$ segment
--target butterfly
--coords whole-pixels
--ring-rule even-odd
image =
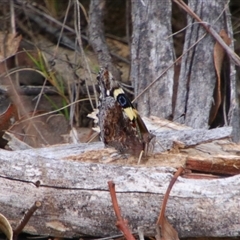
[[[107,146],[113,147],[122,153],[128,153],[139,157],[142,152],[145,157],[148,153],[149,144],[155,136],[149,132],[147,128],[136,109],[133,106],[131,102],[128,98],[119,84],[114,78],[110,71],[106,68],[101,68],[97,77],[100,94],[99,99],[99,110],[98,114],[100,131],[100,137],[103,142]]]

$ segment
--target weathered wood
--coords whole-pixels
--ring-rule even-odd
[[[120,80],[121,78],[119,70],[115,67],[106,42],[104,31],[104,13],[106,9],[105,7],[106,3],[106,0],[92,0],[90,4],[89,15],[89,39],[90,43],[93,48],[94,51],[98,58],[99,65],[103,67],[108,67],[109,69],[117,80]]]
[[[124,217],[128,219],[131,227],[135,231],[138,226],[143,226],[148,234],[154,234],[154,224],[157,218],[163,195],[172,176],[173,169],[154,167],[137,167],[88,163],[51,158],[51,151],[46,155],[47,149],[43,149],[43,154],[40,150],[35,153],[31,150],[18,151],[14,152],[0,151],[1,179],[0,211],[11,221],[14,227],[24,211],[28,208],[37,200],[42,202],[42,208],[38,210],[29,223],[25,231],[38,234],[45,234],[70,237],[83,235],[106,236],[117,233],[115,226],[115,220],[107,187],[107,181],[112,180],[116,183],[117,196]],[[199,181],[180,178],[174,187],[169,200],[166,214],[181,236],[236,236],[240,227],[239,210],[238,200],[240,196],[240,175],[226,179],[221,179],[208,181],[204,180]],[[33,184],[40,180],[39,188]]]
[[[171,166],[176,167],[182,165],[187,157],[196,155],[196,151],[191,153],[190,149],[183,149],[183,155],[179,151],[175,154],[168,153],[162,154],[156,154],[143,165],[139,166],[131,166],[127,163],[132,159],[124,159],[123,155],[115,164],[102,164],[116,157],[115,150],[105,149],[101,143],[91,143],[93,144],[67,145],[54,146],[47,148],[10,151],[0,150],[0,212],[6,216],[14,227],[28,208],[36,201],[42,201],[42,206],[34,215],[24,230],[29,233],[69,237],[86,235],[99,236],[107,236],[119,233],[114,225],[116,220],[113,211],[107,184],[108,180],[113,180],[116,185],[117,195],[123,216],[128,219],[132,230],[136,232],[137,226],[143,226],[145,234],[155,234],[155,223],[159,214],[161,201],[175,169]],[[231,178],[212,180],[194,180],[179,178],[171,193],[167,208],[166,216],[176,229],[181,237],[194,236],[237,236],[240,228],[239,207],[238,200],[240,196],[240,175]],[[215,150],[214,154],[220,153],[224,146],[227,151],[237,155],[238,151],[237,145],[231,146],[227,140],[222,141]],[[229,130],[221,132],[224,128],[218,131],[212,130],[197,137],[204,139],[211,139],[210,135],[224,137]],[[186,138],[186,143],[190,136],[190,132]],[[240,157],[235,160],[240,162]],[[178,125],[175,129],[182,127]],[[225,158],[230,154],[226,153]]]
[[[181,70],[179,78],[177,98],[174,116],[178,121],[194,128],[208,128],[210,111],[214,102],[213,97],[216,84],[216,77],[213,59],[213,50],[215,42],[214,38],[208,34],[203,38],[202,38],[206,33],[204,28],[200,24],[196,24],[194,19],[192,17],[188,17],[188,27],[186,32],[184,48],[184,53],[186,53],[183,57],[181,63]],[[200,1],[188,1],[189,6],[203,21],[208,23],[218,33],[224,28],[229,36],[232,37],[232,30],[231,25],[225,23],[229,21],[230,15],[223,11],[226,7],[226,0],[219,1],[215,0],[210,2]],[[231,92],[223,93],[226,98],[229,94],[231,99],[228,99],[231,105],[230,107],[232,110],[225,109],[226,115],[229,114],[228,118],[225,122],[225,124],[229,124],[229,120],[236,117],[239,112],[236,105],[236,97],[235,72],[233,66],[227,75],[227,82],[231,82],[229,88]],[[185,116],[183,119],[178,117],[185,112]],[[235,126],[237,127],[236,121],[234,119]],[[197,44],[192,48],[191,48],[196,42]],[[225,119],[223,115],[221,119]]]
[[[206,129],[193,129],[184,125],[179,124],[152,116],[149,118],[143,117],[144,121],[151,132],[156,135],[156,142],[161,144],[155,144],[154,152],[157,153],[165,151],[171,149],[175,141],[176,142],[180,142],[186,147],[194,146],[198,144],[215,140],[224,138],[231,137],[232,131],[232,127],[225,127],[208,130]]]
[[[240,120],[239,122],[240,116],[239,100],[238,91],[238,87],[237,83],[238,83],[236,71],[236,68],[232,61],[230,63],[230,82],[231,90],[230,97],[231,95],[230,103],[231,103],[229,112],[228,116],[229,120],[229,125],[233,127],[232,138],[234,142],[239,143],[240,141]],[[229,37],[234,40],[233,33],[232,22],[230,10],[228,7],[226,10],[226,27],[228,30]],[[234,41],[232,41],[231,45],[230,45],[233,50],[234,50]]]
[[[226,140],[219,141],[215,141],[202,144],[199,145],[194,148],[188,149],[183,150],[188,156],[186,160],[186,168],[200,172],[212,173],[216,174],[229,175],[233,175],[240,174],[240,159],[239,155],[240,149],[240,145],[235,144]]]
[[[208,173],[212,173],[217,174],[217,173],[225,175],[233,175],[240,174],[240,164],[239,157],[237,156],[228,156],[228,158],[214,157],[216,158],[205,158],[193,157],[189,157],[186,162],[186,167],[189,169]]]
[[[133,82],[135,93],[135,98],[139,94],[155,79],[175,60],[172,38],[168,36],[171,35],[171,0],[163,0],[141,1],[131,0],[132,27],[131,62],[131,74],[130,78]],[[159,117],[168,118],[172,113],[173,78],[174,73],[174,69],[169,69],[166,74],[159,79],[150,89],[145,92],[137,99],[138,106],[138,110],[143,116],[148,116],[153,114]]]
[[[180,124],[174,123],[170,121],[152,116],[149,118],[143,117],[143,119],[146,124],[148,128],[156,137],[154,149],[154,153],[158,153],[166,151],[171,149],[175,142],[180,142],[186,147],[187,147],[214,140],[231,137],[232,129],[231,127],[225,127],[214,129],[209,130],[203,129],[193,129]],[[6,132],[4,136],[5,139],[8,140],[8,147],[13,150],[24,150],[32,147],[19,140],[10,132]],[[65,157],[71,155],[72,148],[69,148],[69,151],[64,152],[59,148],[55,154],[64,154]],[[97,149],[99,150],[103,148],[103,145],[99,144]],[[88,156],[85,157],[88,159]]]
[[[156,138],[161,144],[161,146],[164,150],[168,150],[172,148],[174,142],[179,142],[183,143],[185,147],[193,146],[201,143],[211,141],[215,139],[219,139],[227,137],[228,136],[229,138],[232,131],[232,127],[225,127],[227,128],[222,128],[207,130],[200,129],[176,131],[157,133]],[[158,151],[161,149],[157,148],[155,149]]]
[[[11,222],[14,227],[22,216],[22,212],[26,210],[37,200],[42,202],[42,207],[38,210],[24,230],[31,233],[70,237],[83,235],[104,236],[118,233],[107,187],[107,181],[112,180],[116,183],[116,187],[123,216],[129,219],[130,225],[134,231],[140,226],[144,226],[145,234],[155,234],[155,223],[163,195],[172,176],[174,169],[183,164],[188,156],[202,155],[200,146],[197,150],[181,149],[185,154],[173,153],[158,154],[164,150],[170,149],[175,141],[183,143],[183,146],[190,146],[213,140],[229,137],[232,131],[230,127],[208,130],[193,129],[161,119],[152,116],[151,119],[143,118],[150,130],[156,135],[156,141],[162,145],[156,144],[153,156],[141,166],[129,166],[131,162],[136,164],[137,159],[129,157],[128,159],[116,154],[114,149],[105,149],[102,143],[81,144],[53,146],[48,148],[31,149],[14,151],[0,150],[0,212],[6,216]],[[215,208],[231,207],[230,204],[220,205],[227,200],[231,190],[223,179],[213,182],[188,180],[179,178],[178,182],[168,205],[167,215],[181,236],[209,235],[218,236],[229,235],[234,236],[235,232],[229,233],[227,229],[219,233],[217,229],[224,224],[228,225],[229,218],[225,217],[221,223],[214,223],[213,228],[204,230],[206,222],[200,221],[201,216],[205,219],[208,213],[212,213],[212,216],[219,215],[221,211],[215,213]],[[214,204],[218,196],[217,189],[220,185],[220,191],[226,191],[226,199],[224,195]],[[215,155],[221,153],[223,143],[214,149]],[[239,150],[235,146],[226,145],[230,152]],[[205,194],[209,187],[215,189],[215,192],[210,191],[211,195]],[[195,229],[195,221],[199,221],[200,227]],[[230,185],[235,183],[235,178],[231,178],[233,182],[228,179]],[[115,161],[115,164],[101,164]],[[227,159],[229,154],[220,157]],[[236,209],[235,215],[239,206],[231,206]],[[213,218],[209,217],[209,226]],[[193,226],[187,222],[194,222]],[[240,224],[237,220],[234,224]],[[229,214],[234,212],[230,209]],[[238,197],[236,193],[233,197]]]

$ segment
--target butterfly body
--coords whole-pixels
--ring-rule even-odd
[[[119,85],[114,79],[112,75],[106,68],[102,68],[99,73],[97,78],[100,91],[99,106],[99,112],[98,114],[100,130],[100,135],[101,139],[106,146],[110,146],[115,148],[122,153],[129,153],[133,155],[138,156],[143,150],[146,156],[149,142],[151,141],[154,136],[153,134],[149,133],[143,121],[136,110]]]

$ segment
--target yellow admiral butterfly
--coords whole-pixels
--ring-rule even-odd
[[[113,77],[111,73],[107,68],[101,68],[99,73],[97,77],[100,93],[99,100],[99,112],[98,114],[100,130],[100,137],[106,146],[110,146],[115,148],[122,153],[129,153],[136,156],[140,156],[141,153],[144,152],[144,156],[147,156],[149,144],[150,142],[155,136],[149,132],[146,126],[136,110],[133,106],[131,102],[127,97],[122,89],[118,83]]]

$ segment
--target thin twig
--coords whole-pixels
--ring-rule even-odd
[[[64,106],[64,107],[59,108],[55,110],[45,113],[30,117],[24,120],[21,120],[21,122],[29,121],[30,120],[40,117],[48,115],[54,113],[56,113],[77,103],[85,101],[89,101],[89,99],[87,98],[83,99],[81,99],[76,101]]]
[[[53,58],[54,60],[56,57],[56,55],[58,50],[62,35],[63,35],[64,26],[66,25],[66,22],[69,11],[71,4],[71,0],[69,0],[68,3],[68,4],[65,15],[64,20],[62,24],[61,30],[58,38],[57,44],[54,51]]]
[[[122,218],[120,209],[118,203],[115,190],[115,183],[114,185],[113,181],[109,181],[108,184],[111,198],[113,206],[114,211],[117,218],[117,222],[116,225],[118,228],[124,235],[127,240],[135,240],[135,239],[130,231],[126,220]]]
[[[156,224],[162,226],[162,224],[164,220],[165,215],[165,211],[167,203],[171,190],[177,179],[181,174],[182,173],[184,169],[183,167],[179,167],[177,171],[174,175],[170,182],[166,192],[164,196],[164,198],[161,206],[161,210]]]
[[[40,201],[36,201],[27,212],[23,217],[20,222],[19,224],[13,232],[13,240],[16,240],[18,236],[26,225],[30,219],[31,217],[38,208],[42,205]]]
[[[44,89],[46,86],[47,81],[46,77],[42,86],[41,85],[41,90],[37,97],[37,101],[35,105],[34,109],[32,113],[32,116],[34,116],[36,112],[40,102],[42,96],[43,96]]]
[[[13,0],[10,0],[10,5],[11,19],[11,30],[12,34],[14,34],[15,36],[16,32],[16,27],[15,18],[16,20],[15,16],[14,5]]]
[[[75,24],[75,28],[77,37],[77,41],[81,52],[80,52],[83,58],[84,65],[84,69],[85,79],[87,80],[89,75],[90,80],[92,83],[93,88],[94,92],[94,94],[96,102],[97,104],[98,99],[97,92],[94,86],[95,86],[94,81],[93,81],[89,65],[87,61],[87,59],[85,53],[83,49],[81,37],[81,33],[80,16],[80,6],[78,0],[75,0],[75,10],[76,12],[75,17],[76,15]],[[86,80],[86,85],[87,93],[89,97],[89,99],[92,109],[94,109],[95,108],[91,98],[90,95],[87,82]],[[86,71],[87,69],[88,76],[86,75]]]

